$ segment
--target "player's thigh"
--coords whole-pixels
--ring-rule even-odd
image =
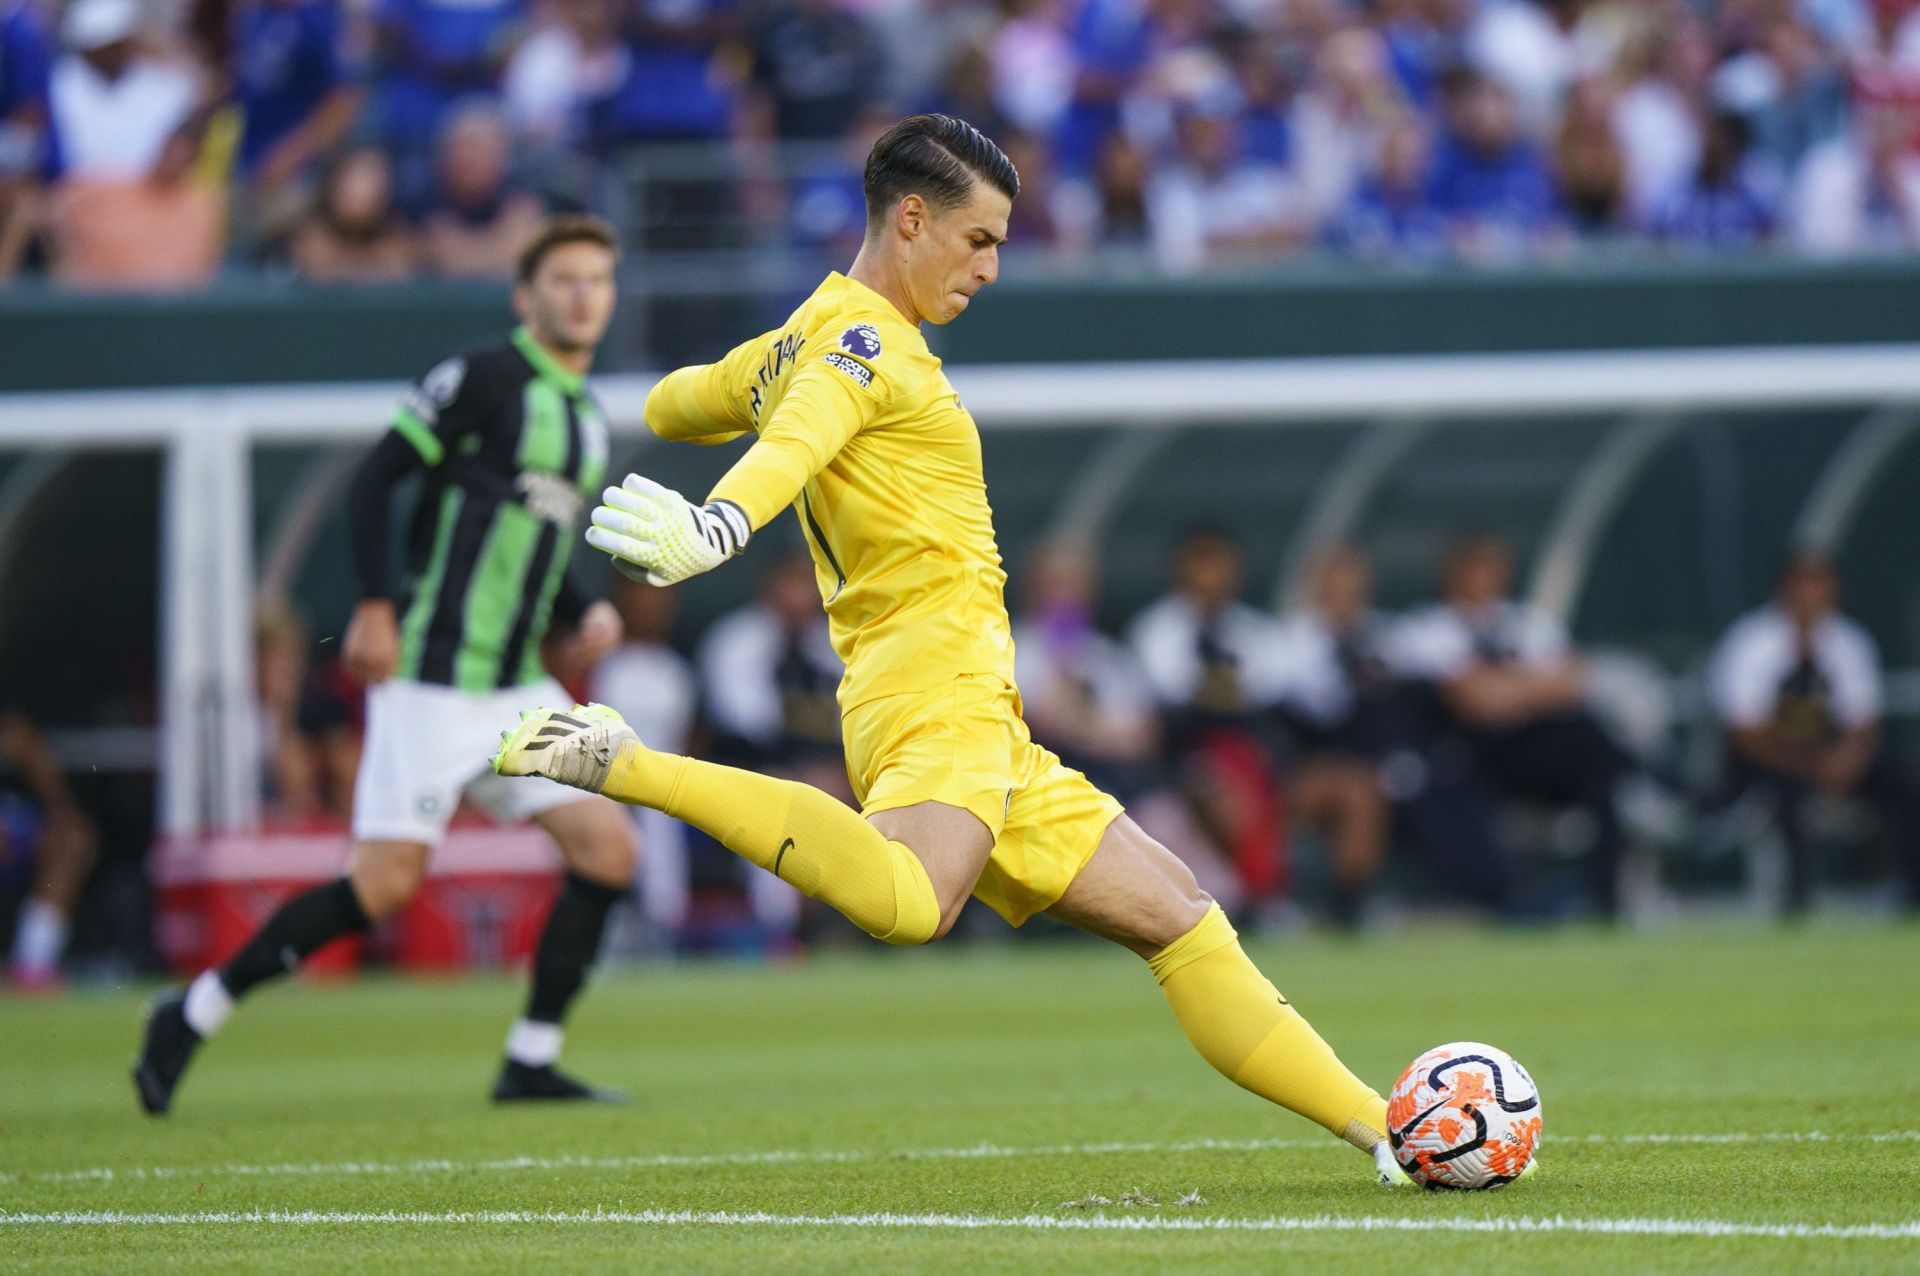
[[[973,811],[935,801],[924,801],[913,805],[871,812],[866,818],[885,838],[905,844],[922,864],[940,902],[942,919],[936,938],[946,933],[970,896],[994,848],[994,834]]]
[[[998,678],[967,675],[935,688],[883,698],[853,707],[842,717],[848,779],[864,814],[882,835],[908,846],[927,870],[947,923],[957,916],[980,874],[1005,823],[1016,778],[1016,761],[1024,742],[1014,690]]]
[[[573,801],[535,813],[532,820],[555,841],[570,871],[605,885],[624,888],[633,880],[636,857],[634,829],[623,808],[609,799],[593,796],[578,797]]]
[[[458,804],[461,788],[485,762],[473,737],[473,696],[449,687],[392,679],[368,688],[366,738],[356,777],[351,828],[356,841],[438,844]]]
[[[1122,945],[1147,958],[1186,934],[1202,919],[1212,902],[1183,862],[1122,813],[1108,827],[1095,852],[1046,914]]]
[[[377,921],[402,908],[417,891],[425,875],[430,848],[425,842],[384,839],[355,840],[350,851],[347,874],[357,899],[369,919]]]

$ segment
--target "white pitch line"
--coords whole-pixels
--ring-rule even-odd
[[[663,1154],[617,1157],[523,1156],[477,1160],[425,1159],[397,1162],[366,1161],[141,1167],[125,1166],[37,1172],[0,1172],[0,1182],[108,1182],[228,1177],[359,1176],[567,1170],[623,1171],[640,1169],[868,1162],[1019,1159],[1077,1155],[1154,1154],[1212,1151],[1322,1150],[1345,1146],[1332,1139],[1195,1140],[1172,1142],[1114,1142],[1013,1147],[993,1145],[907,1150],[774,1150],[703,1154]],[[1920,1142],[1920,1129],[1871,1133],[1838,1133],[1815,1131],[1606,1134],[1559,1137],[1552,1142],[1591,1145],[1715,1145],[1761,1143]]]
[[[1441,1232],[1523,1234],[1557,1233],[1728,1238],[1920,1240],[1920,1221],[1865,1224],[1758,1224],[1709,1219],[1522,1217],[1440,1218],[1320,1215],[1258,1218],[1195,1218],[1191,1217],[1033,1214],[1014,1216],[937,1213],[871,1213],[794,1215],[759,1212],[595,1209],[574,1211],[296,1211],[264,1210],[191,1213],[139,1213],[112,1211],[0,1212],[0,1226],[107,1227],[231,1225],[597,1225],[1159,1232]]]

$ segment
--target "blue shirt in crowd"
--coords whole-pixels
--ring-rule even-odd
[[[250,174],[273,148],[304,121],[348,79],[340,53],[342,16],[338,0],[296,0],[292,3],[260,3],[245,8],[237,18],[234,47],[235,97],[245,116],[240,151],[240,168]]]
[[[388,67],[383,88],[383,125],[389,141],[401,147],[424,148],[432,144],[442,115],[455,101],[471,94],[497,92],[500,67],[512,30],[526,17],[527,0],[378,0],[379,21],[392,35],[387,48]]]
[[[1528,142],[1516,141],[1494,154],[1477,150],[1450,136],[1442,141],[1435,156],[1430,180],[1430,202],[1439,213],[1456,223],[1478,223],[1513,231],[1532,232],[1548,228],[1558,217],[1559,202],[1552,178],[1538,151]]]

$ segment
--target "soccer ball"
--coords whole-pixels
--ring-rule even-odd
[[[1415,1182],[1430,1189],[1476,1190],[1503,1187],[1527,1169],[1543,1132],[1539,1091],[1525,1068],[1504,1051],[1478,1042],[1457,1042],[1433,1048],[1415,1059],[1400,1077],[1391,1094],[1387,1108],[1390,1145],[1400,1165]]]

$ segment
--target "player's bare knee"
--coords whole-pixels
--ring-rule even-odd
[[[350,861],[348,876],[360,906],[370,921],[380,921],[407,904],[417,892],[424,877],[426,856],[388,847],[363,845],[355,848]]]

